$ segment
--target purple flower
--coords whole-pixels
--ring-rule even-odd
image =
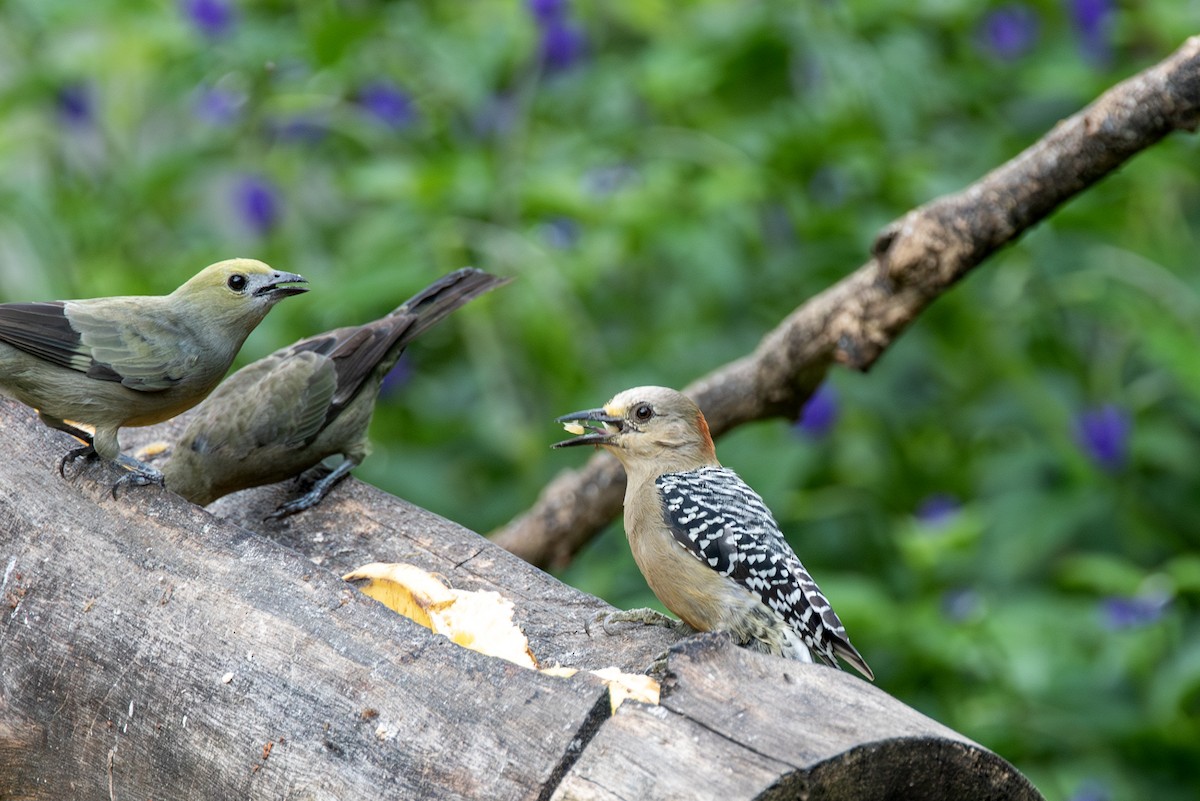
[[[323,117],[315,114],[296,114],[291,116],[271,120],[268,124],[268,130],[271,136],[279,141],[306,144],[313,144],[322,141],[328,133],[329,125]]]
[[[960,511],[960,503],[954,496],[946,493],[934,493],[921,501],[915,512],[915,516],[920,522],[934,526],[938,526],[950,521]]]
[[[1079,415],[1075,422],[1075,439],[1083,452],[1102,469],[1108,472],[1116,472],[1125,465],[1128,457],[1128,441],[1131,430],[1131,421],[1125,412],[1110,403],[1097,409],[1087,411]]]
[[[1111,60],[1112,50],[1110,37],[1111,21],[1115,10],[1112,0],[1068,0],[1070,15],[1085,58],[1097,65],[1107,64]]]
[[[1069,0],[1071,18],[1076,29],[1082,33],[1091,34],[1102,32],[1107,25],[1114,10],[1112,0]]]
[[[357,102],[369,115],[390,128],[401,129],[409,126],[415,122],[417,116],[415,107],[409,95],[393,84],[383,81],[375,81],[365,85],[357,92]]]
[[[200,33],[211,38],[216,38],[222,36],[230,31],[234,23],[234,10],[229,0],[181,0],[181,8],[184,14]]]
[[[544,25],[563,19],[568,11],[568,0],[528,0],[527,5],[530,13],[539,24]]]
[[[583,175],[582,182],[583,190],[593,196],[602,198],[613,194],[638,180],[640,176],[636,168],[627,164],[618,163],[594,168],[589,170]]]
[[[243,175],[234,185],[234,201],[236,210],[240,218],[247,227],[258,236],[264,236],[270,233],[278,222],[281,204],[276,186],[267,179],[256,175]]]
[[[414,372],[411,360],[407,351],[402,353],[399,359],[390,371],[385,375],[380,388],[380,396],[386,400],[398,393],[408,384]]]
[[[574,219],[563,216],[556,216],[545,221],[540,227],[544,240],[552,247],[565,250],[571,248],[578,240],[580,233],[580,226]]]
[[[980,596],[975,590],[968,588],[955,588],[945,592],[941,599],[941,612],[948,619],[955,622],[963,622],[976,617],[983,606]]]
[[[540,56],[543,69],[550,73],[566,71],[583,58],[586,47],[586,39],[581,29],[566,20],[556,19],[549,22],[542,27],[540,45]]]
[[[472,126],[474,134],[479,138],[499,137],[505,135],[512,129],[517,117],[519,109],[513,97],[505,94],[498,94],[486,100],[472,118]]]
[[[1161,618],[1170,602],[1170,597],[1164,594],[1149,595],[1128,597],[1112,596],[1102,602],[1101,607],[1105,622],[1108,628],[1115,631],[1148,626]]]
[[[838,399],[836,391],[830,383],[826,382],[821,384],[805,403],[800,418],[795,425],[795,429],[813,439],[818,439],[829,433],[839,417]]]
[[[1030,7],[1019,3],[1003,6],[988,14],[981,23],[980,36],[982,45],[989,53],[1003,60],[1013,60],[1029,51],[1037,41],[1039,33],[1038,17]]]
[[[1104,785],[1095,780],[1087,780],[1081,784],[1079,788],[1069,797],[1068,801],[1110,801],[1112,795]]]
[[[82,128],[92,124],[94,117],[94,107],[93,94],[90,85],[80,82],[76,82],[62,85],[55,94],[55,105],[58,116],[65,125],[72,128]]]
[[[823,165],[815,171],[808,185],[809,196],[816,202],[827,208],[837,208],[846,202],[853,187],[852,179],[846,170],[836,165]]]
[[[214,126],[225,126],[235,122],[246,99],[240,94],[214,87],[202,89],[197,92],[193,100],[192,109],[194,116],[201,121]]]

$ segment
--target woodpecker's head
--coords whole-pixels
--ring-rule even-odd
[[[602,446],[614,453],[628,469],[631,465],[646,460],[661,467],[663,472],[688,469],[716,463],[714,448],[707,423],[699,408],[691,399],[679,392],[665,387],[647,386],[622,391],[601,408],[577,412],[556,418],[568,431],[579,436],[554,444],[555,448],[582,445]]]

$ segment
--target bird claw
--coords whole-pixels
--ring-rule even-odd
[[[648,608],[638,608],[636,609],[597,614],[585,626],[586,633],[591,636],[591,626],[599,622],[605,635],[613,635],[612,624],[624,623],[663,626],[673,630],[679,628],[680,622],[656,610]]]
[[[656,678],[662,681],[666,679],[668,673],[669,661],[671,654],[671,649],[668,648],[656,656],[651,662],[644,672],[648,675]]]
[[[333,469],[328,467],[323,464],[319,464],[294,477],[294,485],[302,492],[307,492],[333,472]]]
[[[58,465],[58,471],[64,479],[68,478],[66,471],[66,467],[69,462],[72,465],[82,457],[87,463],[97,457],[97,453],[91,445],[86,445],[69,451],[63,456]],[[72,477],[79,475],[75,471]]]
[[[274,512],[264,517],[264,520],[276,521],[288,516],[310,509],[320,503],[336,483],[345,478],[358,463],[357,460],[345,459],[335,468],[331,470],[323,470],[321,465],[311,469],[301,476],[301,480],[306,475],[320,475],[320,477],[304,495],[280,505]]]
[[[165,488],[164,476],[162,472],[152,468],[145,467],[135,470],[131,470],[116,481],[111,488],[111,494],[115,500],[118,496],[118,488],[126,485],[135,486],[147,486],[152,485]]]
[[[273,512],[265,516],[263,520],[277,521],[315,506],[324,497],[324,493],[312,491],[296,499],[282,504]]]

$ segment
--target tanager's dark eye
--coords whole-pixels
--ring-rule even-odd
[[[653,409],[650,404],[644,403],[636,408],[634,412],[636,419],[643,422],[649,420],[653,415]]]
[[[228,277],[227,285],[232,291],[240,293],[244,291],[247,285],[247,279],[245,275],[236,273]]]

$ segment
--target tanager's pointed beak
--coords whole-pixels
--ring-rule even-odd
[[[308,287],[292,285],[299,283],[308,283],[302,275],[284,272],[274,272],[263,284],[254,291],[255,295],[271,294],[280,298],[303,293],[308,291]]]

